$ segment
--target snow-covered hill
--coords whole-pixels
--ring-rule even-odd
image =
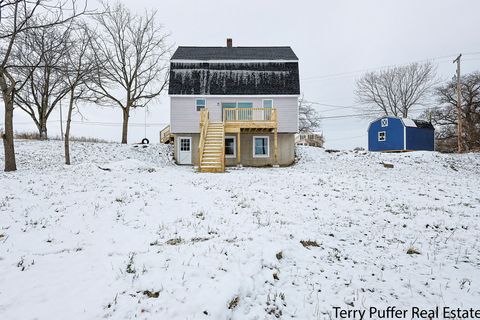
[[[480,154],[446,155],[431,153],[381,154],[347,152],[327,153],[319,149],[305,147],[298,150],[299,162],[290,168],[230,169],[226,174],[198,174],[190,167],[175,166],[170,159],[171,149],[162,145],[140,147],[105,144],[73,143],[73,166],[63,166],[61,142],[17,142],[18,172],[0,174],[0,314],[2,319],[265,319],[275,318],[318,319],[328,318],[333,306],[345,308],[394,305],[398,307],[477,306],[480,299]],[[394,168],[385,168],[381,162],[393,163]]]

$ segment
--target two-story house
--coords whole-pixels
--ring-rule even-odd
[[[170,60],[170,72],[169,95],[171,100],[170,119],[170,131],[174,140],[174,158],[178,164],[189,164],[197,166],[201,172],[223,172],[226,166],[242,165],[247,166],[286,166],[294,163],[295,143],[295,134],[298,130],[298,99],[300,94],[298,58],[290,47],[233,47],[231,39],[227,39],[227,47],[178,47]]]

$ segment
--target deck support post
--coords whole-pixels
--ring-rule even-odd
[[[278,167],[278,129],[276,128],[274,128],[274,165],[277,165]]]
[[[240,129],[237,134],[237,166],[240,166],[241,164],[241,138]]]

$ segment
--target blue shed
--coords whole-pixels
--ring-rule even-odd
[[[434,127],[430,122],[405,118],[400,118],[388,116],[377,119],[370,123],[368,130],[368,151],[412,151],[417,150],[434,151]]]

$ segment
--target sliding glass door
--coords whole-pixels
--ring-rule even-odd
[[[253,103],[251,102],[238,102],[237,105],[238,109],[239,107],[238,114],[238,120],[252,120],[252,113]]]

